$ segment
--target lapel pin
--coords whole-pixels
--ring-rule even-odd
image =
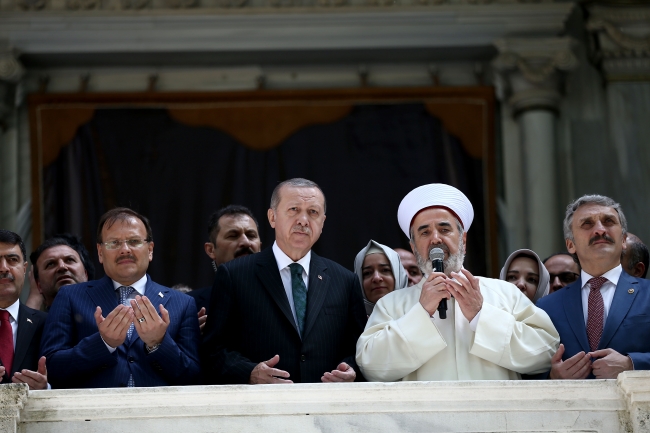
[[[633,288],[629,288],[631,289],[628,289],[628,293],[631,294],[633,294],[635,290]]]
[[[161,293],[163,292],[159,292],[158,295],[162,298],[165,296]]]
[[[321,275],[316,276],[318,277],[318,279],[322,280],[323,279]]]
[[[31,319],[27,318],[27,320],[29,323],[33,323]]]

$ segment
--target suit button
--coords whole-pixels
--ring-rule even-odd
[[[131,356],[130,356],[127,358],[128,362],[132,363],[136,360]]]
[[[301,360],[302,362],[306,361],[306,357],[303,353],[303,355],[301,355]]]

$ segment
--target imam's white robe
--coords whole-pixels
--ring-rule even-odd
[[[385,381],[492,380],[521,379],[520,373],[533,374],[550,370],[550,359],[559,347],[559,335],[546,312],[538,308],[514,285],[505,281],[479,277],[480,287],[483,303],[475,332],[471,330],[469,321],[464,317],[455,299],[448,300],[447,319],[441,320],[437,311],[432,318],[418,301],[426,277],[417,285],[389,293],[378,301],[356,346],[356,360],[364,376],[370,381]]]

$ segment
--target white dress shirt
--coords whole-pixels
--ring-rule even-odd
[[[0,309],[8,311],[9,315],[9,322],[12,328],[13,342],[14,353],[15,352],[17,335],[18,326],[19,304],[19,299],[13,304],[5,309]]]
[[[129,286],[134,288],[134,291],[126,298],[129,300],[135,299],[137,295],[143,296],[145,292],[147,278],[146,273],[142,278]],[[117,295],[118,303],[120,302],[120,294],[118,289],[124,285],[112,280],[111,280]],[[112,353],[117,349],[110,346],[104,341],[105,344],[110,353]],[[110,312],[102,312],[105,318]]]
[[[613,299],[616,287],[622,271],[622,267],[619,263],[619,265],[601,275],[609,281],[604,283],[600,289],[601,294],[603,298],[604,308],[603,326],[607,319]],[[588,318],[588,299],[590,291],[589,280],[594,277],[583,270],[581,272],[582,291],[581,293],[584,321],[586,327]]]
[[[302,275],[307,291],[309,286],[308,282],[309,276],[308,278],[311,256],[311,250],[306,255],[296,262],[295,262],[284,253],[277,244],[277,242],[274,242],[272,249],[274,255],[278,266],[281,278],[289,303],[296,325],[297,323],[297,318],[293,298],[292,290],[291,273],[289,265],[293,263],[299,263],[303,268],[303,273]]]

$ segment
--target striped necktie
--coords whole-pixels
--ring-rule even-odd
[[[307,289],[302,276],[303,268],[299,263],[293,263],[289,265],[291,273],[292,293],[297,321],[297,325],[301,336],[303,336],[304,325],[305,321],[307,298]]]

